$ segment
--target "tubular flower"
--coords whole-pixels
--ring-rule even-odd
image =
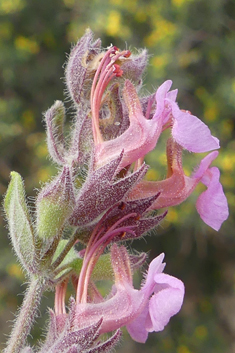
[[[162,125],[153,119],[147,119],[143,114],[140,102],[135,88],[129,80],[126,80],[124,85],[123,94],[124,100],[127,107],[128,108],[130,125],[124,133],[112,140],[100,142],[96,147],[96,164],[101,165],[108,162],[111,159],[113,159],[120,154],[123,149],[124,151],[124,156],[119,168],[121,169],[143,157],[149,152],[154,149],[161,132],[162,132]]]
[[[133,339],[139,342],[144,343],[147,339],[149,332],[154,332],[162,331],[169,321],[172,316],[178,313],[182,306],[184,295],[184,286],[182,282],[176,278],[163,273],[162,273],[166,264],[162,262],[164,258],[164,254],[161,254],[150,263],[148,272],[146,278],[140,291],[144,296],[146,298],[150,298],[147,302],[142,310],[136,318],[127,325],[127,329]]]
[[[132,282],[132,275],[130,258],[124,246],[118,247],[115,243],[111,248],[111,259],[115,283],[107,300],[100,297],[99,301],[90,303],[88,302],[73,302],[69,316],[65,325],[71,332],[75,332],[79,327],[80,331],[88,326],[91,327],[100,321],[99,334],[114,331],[125,325],[134,340],[144,343],[148,337],[148,332],[159,331],[163,330],[172,316],[176,314],[181,308],[184,296],[184,286],[182,282],[176,278],[162,273],[165,266],[163,262],[164,254],[160,255],[151,262],[146,277],[140,290],[134,288]],[[59,319],[64,323],[64,318],[57,314]]]
[[[121,59],[129,57],[131,53],[128,51],[119,52],[116,47],[111,47],[104,56],[97,70],[93,83],[91,91],[91,108],[95,149],[95,156],[96,166],[98,167],[118,157],[124,149],[124,155],[121,163],[119,167],[121,169],[131,164],[146,154],[154,148],[161,131],[161,126],[143,116],[141,105],[134,85],[128,80],[125,81],[122,92],[124,100],[123,104],[126,106],[129,114],[129,127],[120,136],[108,141],[104,141],[100,131],[99,122],[99,111],[101,107],[102,96],[109,83],[113,78],[122,76],[123,72],[120,67],[116,62]]]
[[[142,194],[148,197],[160,193],[159,197],[156,200],[150,207],[150,209],[160,209],[166,207],[173,206],[182,203],[193,191],[199,182],[202,182],[208,188],[199,197],[196,206],[197,210],[204,222],[216,230],[219,230],[223,221],[227,219],[228,215],[228,207],[227,200],[224,194],[222,186],[219,181],[220,174],[218,168],[215,167],[209,168],[211,163],[218,155],[218,151],[213,151],[203,158],[196,172],[190,177],[185,175],[182,165],[182,148],[171,137],[168,141],[167,149],[168,169],[167,179],[160,181],[141,181],[132,191],[130,195],[130,199],[140,198]]]

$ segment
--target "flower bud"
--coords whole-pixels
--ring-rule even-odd
[[[132,81],[131,82],[136,86],[141,86],[142,82],[142,76],[147,65],[148,61],[148,57],[147,50],[145,49],[140,51],[140,53],[136,55],[132,55],[131,57],[126,59],[121,66],[123,73],[122,77],[123,77]]]
[[[36,205],[37,207],[37,232],[39,237],[43,239],[49,239],[53,238],[58,235],[60,231],[71,214],[75,203],[75,197],[70,168],[68,166],[64,166],[63,170],[59,176],[49,184],[45,186],[39,194]]]
[[[56,101],[52,107],[46,111],[45,115],[45,119],[47,131],[47,143],[49,152],[53,160],[58,164],[63,165],[65,160],[64,159],[65,152],[64,133],[63,128],[64,130],[65,111],[64,104],[60,101]]]
[[[67,64],[66,69],[66,82],[69,93],[74,102],[78,104],[82,103],[84,104],[86,100],[89,101],[90,93],[89,89],[91,84],[91,76],[95,74],[96,65],[93,64],[96,63],[96,57],[99,53],[101,44],[100,39],[92,43],[93,33],[88,29],[83,37],[82,37],[71,51]]]

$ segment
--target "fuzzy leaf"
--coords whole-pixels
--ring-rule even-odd
[[[25,193],[23,181],[20,175],[16,172],[11,172],[11,179],[6,195],[5,194],[4,206],[9,226],[10,235],[13,246],[16,253],[22,264],[27,271],[31,272],[35,272],[34,266],[35,254],[35,245],[34,238],[33,229],[29,212],[26,202],[25,197]]]

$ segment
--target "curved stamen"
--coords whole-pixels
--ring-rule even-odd
[[[66,314],[65,302],[65,298],[67,286],[67,281],[64,281],[56,286],[55,291],[55,305],[54,303],[55,309],[55,314],[58,315],[62,314]]]
[[[92,253],[90,257],[86,271],[86,274],[85,279],[83,283],[83,291],[80,302],[85,303],[87,302],[87,294],[88,286],[92,272],[98,259],[103,252],[106,247],[112,240],[116,235],[121,233],[122,234],[128,232],[132,234],[133,235],[135,235],[135,232],[130,229],[134,227],[135,226],[124,226],[126,227],[121,227],[110,232],[109,230],[102,238],[99,239],[99,240],[95,245],[94,249],[92,249]]]
[[[130,229],[134,226],[125,226],[117,228],[121,223],[130,218],[136,217],[138,215],[135,213],[131,213],[126,215],[120,219],[115,223],[113,225],[110,229],[101,236],[103,230],[104,230],[103,226],[98,233],[94,232],[98,230],[96,226],[96,228],[92,235],[92,241],[88,245],[84,257],[83,263],[78,282],[76,299],[77,303],[82,302],[86,302],[87,298],[87,294],[88,286],[91,274],[94,267],[98,259],[103,252],[106,247],[113,239],[116,235],[120,233],[127,232],[132,233],[134,235],[136,234]]]

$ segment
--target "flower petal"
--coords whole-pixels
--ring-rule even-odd
[[[216,137],[212,136],[210,131],[208,127],[199,119],[196,116],[192,115],[188,112],[181,111],[176,103],[171,102],[172,108],[172,114],[174,118],[174,123],[172,129],[172,136],[181,146],[189,151],[198,153],[205,152],[219,148],[219,141]]]
[[[210,153],[207,156],[202,159],[199,166],[195,172],[194,172],[192,176],[195,180],[196,179],[200,180],[207,171],[211,164],[217,157],[219,153],[218,151],[214,151]]]
[[[167,98],[171,101],[175,101],[177,93],[177,89],[171,92],[167,92],[171,89],[172,82],[171,80],[167,80],[158,88],[155,96],[156,102],[156,110],[154,115],[153,120],[156,121],[160,119],[162,124],[164,124],[168,121],[170,111],[168,106],[166,106],[166,98]]]
[[[130,323],[126,325],[127,330],[134,341],[141,343],[145,343],[148,337],[148,332],[145,327],[144,322],[145,322],[148,315],[148,302],[147,304],[139,316],[134,320]]]
[[[151,295],[155,284],[154,281],[154,276],[157,274],[162,273],[165,267],[165,263],[163,263],[163,261],[165,254],[163,253],[157,257],[150,263],[146,279],[142,288],[142,290],[150,292],[147,294],[150,295]]]
[[[184,285],[181,281],[174,277],[164,274],[156,274],[154,278],[156,283],[155,289],[157,291],[150,300],[149,305],[149,317],[146,323],[146,328],[149,332],[156,331],[154,332],[162,331],[169,321],[172,316],[179,312],[181,308],[183,302],[184,294]]]
[[[196,207],[199,214],[203,221],[214,229],[218,231],[223,223],[228,217],[229,213],[227,200],[225,195],[221,184],[219,180],[220,174],[219,169],[215,167],[211,167],[203,177],[200,181],[207,186],[207,190],[202,193],[198,198],[196,203]]]
[[[166,265],[162,263],[165,254],[161,254],[151,262],[148,272],[146,282],[141,291],[144,295],[145,298],[150,297],[154,290],[155,294],[151,298],[146,306],[142,310],[138,317],[126,325],[128,331],[132,338],[138,342],[145,343],[148,336],[148,332],[157,331],[155,332],[162,331],[172,316],[176,314],[181,308],[184,296],[184,285],[181,281],[174,277],[161,273]]]

